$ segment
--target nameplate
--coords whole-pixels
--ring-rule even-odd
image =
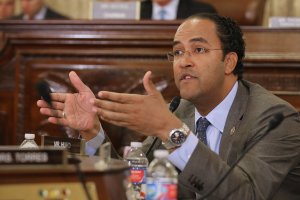
[[[269,27],[272,27],[277,28],[275,27],[281,28],[296,27],[300,27],[300,17],[271,17],[269,20]]]
[[[17,147],[0,147],[0,165],[65,165],[67,162],[67,154],[66,150],[62,149],[47,148],[33,149],[20,149]]]
[[[42,136],[41,141],[42,146],[50,146],[56,148],[65,148],[68,152],[76,154],[84,155],[85,153],[85,140],[83,139],[68,138],[51,136]]]
[[[91,18],[94,19],[120,19],[135,20],[139,20],[140,16],[140,1],[117,2],[105,2],[93,1],[92,4],[92,14]]]

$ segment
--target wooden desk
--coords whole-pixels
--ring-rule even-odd
[[[131,21],[38,21],[31,22],[24,21],[5,21],[0,23],[0,29],[3,33],[4,44],[0,54],[0,97],[1,103],[0,114],[5,115],[6,122],[1,122],[1,126],[6,126],[5,132],[0,134],[1,144],[18,144],[22,141],[24,132],[33,132],[38,134],[42,132],[58,136],[64,136],[66,131],[62,127],[50,125],[45,121],[45,117],[41,116],[36,105],[36,100],[39,98],[35,90],[36,82],[41,79],[47,80],[54,91],[74,91],[68,79],[68,71],[75,70],[83,80],[95,93],[101,90],[108,90],[120,92],[143,93],[142,78],[144,73],[148,70],[152,70],[154,74],[154,80],[168,102],[178,92],[173,82],[172,64],[167,61],[166,52],[170,51],[173,37],[179,22]],[[300,111],[300,45],[300,29],[267,29],[259,27],[242,27],[245,33],[246,45],[245,73],[243,78],[259,83],[276,94],[288,101]],[[104,127],[117,149],[127,144],[132,140],[140,140],[144,138],[136,134],[130,134],[123,129],[104,123]]]
[[[83,178],[90,196],[94,199],[103,200],[113,200],[115,199],[126,200],[127,183],[129,183],[129,177],[130,173],[128,165],[124,161],[112,159],[108,169],[98,169],[96,164],[100,159],[96,157],[80,157],[80,163],[78,167],[72,164],[69,164],[65,166],[47,165],[29,165],[17,166],[13,165],[9,166],[1,166],[0,171],[0,189],[1,195],[0,199],[24,199],[28,200],[41,199],[87,199],[86,194],[83,189],[81,177]]]

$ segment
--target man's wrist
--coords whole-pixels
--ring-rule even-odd
[[[96,137],[100,131],[101,131],[102,127],[99,121],[95,123],[92,129],[83,131],[80,131],[80,135],[87,141],[88,141]]]
[[[182,126],[182,122],[177,118],[174,119],[176,120],[174,120],[170,123],[167,124],[169,125],[164,124],[163,129],[162,127],[161,131],[157,137],[159,137],[161,141],[165,142],[169,139],[169,135],[172,130],[178,128],[178,129]]]
[[[172,129],[169,133],[168,139],[163,141],[162,143],[166,149],[171,150],[171,151],[174,150],[182,145],[186,140],[190,132],[190,130],[187,126],[186,124],[182,123],[182,126],[179,128]]]

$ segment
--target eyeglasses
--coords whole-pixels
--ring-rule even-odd
[[[224,50],[222,49],[208,49],[203,47],[197,48],[193,49],[193,51],[189,51],[177,50],[170,52],[167,53],[168,60],[171,62],[174,62],[179,60],[188,52],[190,56],[196,56],[204,54],[210,52],[208,51],[217,50]]]

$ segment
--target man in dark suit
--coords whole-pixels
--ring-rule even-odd
[[[193,0],[147,0],[141,2],[141,6],[140,17],[142,19],[162,19],[159,15],[160,9],[164,9],[166,13],[165,12],[166,18],[166,20],[184,19],[194,14],[201,13],[216,13],[216,11],[214,7],[206,3],[201,2]]]
[[[51,9],[47,6],[45,4],[43,1],[44,0],[21,0],[21,4],[22,12],[21,14],[13,17],[12,19],[16,19],[31,20],[39,20],[50,19],[48,20],[55,19],[66,19],[68,18],[64,16]]]
[[[173,43],[173,51],[169,53],[169,60],[173,62],[174,79],[182,100],[174,115],[167,109],[163,98],[151,80],[151,72],[146,73],[143,80],[147,95],[125,94],[103,91],[98,93],[99,99],[96,99],[90,89],[83,84],[74,71],[70,73],[71,82],[78,89],[79,94],[68,94],[58,93],[52,95],[56,111],[50,111],[45,101],[40,100],[37,105],[41,107],[40,113],[50,116],[49,121],[55,123],[61,123],[81,131],[83,137],[90,141],[103,141],[105,137],[100,122],[95,116],[96,111],[101,119],[113,124],[126,127],[149,136],[145,142],[147,149],[155,137],[159,138],[158,142],[154,145],[154,149],[161,148],[168,149],[170,153],[168,158],[181,172],[179,176],[179,199],[193,199],[204,196],[209,193],[229,169],[233,169],[224,180],[207,199],[239,199],[248,200],[252,199],[299,200],[300,194],[300,122],[299,113],[288,103],[272,94],[260,86],[242,79],[243,65],[242,61],[245,53],[245,46],[241,29],[235,22],[228,18],[210,14],[202,14],[193,16],[182,23],[176,32]],[[238,163],[234,165],[245,150],[253,146]],[[265,135],[267,129],[276,122],[278,126]],[[88,100],[95,106],[89,105]],[[279,117],[283,115],[283,120]]]

